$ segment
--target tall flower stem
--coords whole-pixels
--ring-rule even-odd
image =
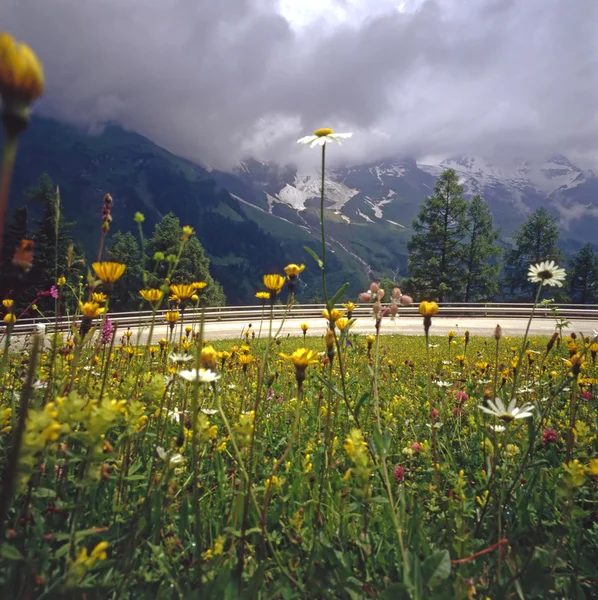
[[[536,295],[530,316],[527,325],[523,340],[518,357],[517,369],[515,371],[513,379],[513,384],[511,394],[511,400],[515,397],[517,386],[518,376],[522,369],[522,359],[526,349],[527,341],[532,320],[539,300],[543,285],[544,284],[540,282]]]
[[[4,239],[3,238],[6,210],[8,206],[9,194],[18,144],[18,135],[10,134],[5,127],[4,146],[2,160],[2,171],[0,181],[0,240]],[[0,244],[0,260],[2,257],[2,244]]]
[[[4,540],[3,529],[6,512],[8,511],[14,487],[15,480],[17,476],[19,456],[27,418],[30,397],[32,396],[34,378],[40,346],[40,335],[34,334],[27,378],[22,393],[18,418],[4,472],[2,490],[0,494],[0,540]]]
[[[321,193],[320,204],[321,226],[322,258],[321,256],[321,277],[324,302],[328,305],[328,299],[325,276],[326,270],[326,252],[325,229],[325,214],[324,210],[325,190],[325,154],[326,144],[322,144],[321,169]]]

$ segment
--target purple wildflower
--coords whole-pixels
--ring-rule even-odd
[[[58,299],[59,295],[59,293],[57,287],[54,285],[52,285],[50,290],[50,294],[54,299]]]
[[[103,327],[101,335],[101,343],[105,345],[111,341],[113,333],[114,327],[109,317],[106,316]]]

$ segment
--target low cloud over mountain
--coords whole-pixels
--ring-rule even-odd
[[[296,137],[323,125],[356,132],[356,138],[333,152],[337,161],[360,162],[388,156],[448,156],[464,153],[489,156],[498,161],[513,156],[531,158],[563,153],[582,167],[594,166],[598,153],[598,39],[595,34],[598,6],[596,0],[446,0],[393,3],[384,1],[370,17],[366,0],[328,1],[328,10],[337,6],[341,16],[335,21],[327,11],[304,28],[284,18],[280,3],[269,0],[20,0],[4,0],[0,7],[0,26],[32,45],[46,64],[48,87],[41,111],[93,127],[112,121],[139,132],[179,154],[214,167],[227,168],[246,156],[281,161],[312,161],[315,157],[295,144]]]

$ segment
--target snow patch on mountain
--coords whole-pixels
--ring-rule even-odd
[[[375,223],[374,222],[370,217],[366,215],[359,209],[357,209],[357,214],[361,217],[367,222],[371,223]]]
[[[321,181],[320,176],[316,173],[297,173],[292,184],[288,183],[277,193],[274,199],[284,203],[297,210],[305,210],[307,201],[315,198],[319,198],[321,191]],[[360,191],[348,187],[343,182],[327,177],[325,183],[325,191],[326,207],[339,212],[345,204]]]
[[[586,181],[587,175],[580,169],[569,162],[565,157],[556,156],[540,163],[532,163],[528,161],[513,162],[509,165],[496,165],[481,157],[460,156],[443,160],[435,164],[429,164],[417,163],[417,167],[423,171],[437,177],[447,168],[451,168],[456,171],[466,194],[481,194],[486,187],[501,186],[523,191],[527,188],[531,188],[542,193],[551,194],[557,190],[570,189]]]

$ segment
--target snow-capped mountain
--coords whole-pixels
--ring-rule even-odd
[[[327,171],[325,186],[325,206],[329,215],[327,229],[332,250],[337,249],[358,258],[367,270],[405,272],[407,251],[406,244],[411,234],[411,225],[425,197],[432,194],[437,177],[447,168],[455,169],[466,198],[480,193],[488,203],[494,216],[495,225],[501,228],[503,237],[508,238],[531,211],[543,205],[560,220],[561,241],[573,249],[586,241],[596,242],[598,227],[598,177],[590,171],[584,171],[559,155],[540,162],[522,161],[498,165],[480,157],[459,156],[436,161],[407,159],[380,161],[376,163],[345,166]],[[320,175],[317,170],[303,171],[289,165],[284,166],[249,160],[239,164],[233,173],[211,173],[219,182],[240,200],[283,220],[294,224],[317,239],[319,232]]]
[[[598,180],[594,173],[580,169],[562,156],[555,156],[543,162],[522,161],[508,165],[497,165],[479,157],[459,156],[435,162],[417,162],[413,160],[385,161],[376,164],[354,165],[329,171],[325,186],[326,208],[340,215],[346,223],[370,223],[383,222],[402,227],[409,227],[421,201],[432,192],[436,178],[448,167],[457,171],[466,198],[480,193],[487,200],[493,211],[496,222],[509,233],[535,208],[543,204],[561,218],[564,229],[575,229],[575,223],[586,216],[592,218],[598,217],[598,201],[593,192]],[[261,189],[267,199],[268,211],[274,215],[282,206],[300,212],[315,209],[318,205],[321,183],[318,171],[298,171],[293,168],[248,161],[239,165],[235,173],[248,183]]]

